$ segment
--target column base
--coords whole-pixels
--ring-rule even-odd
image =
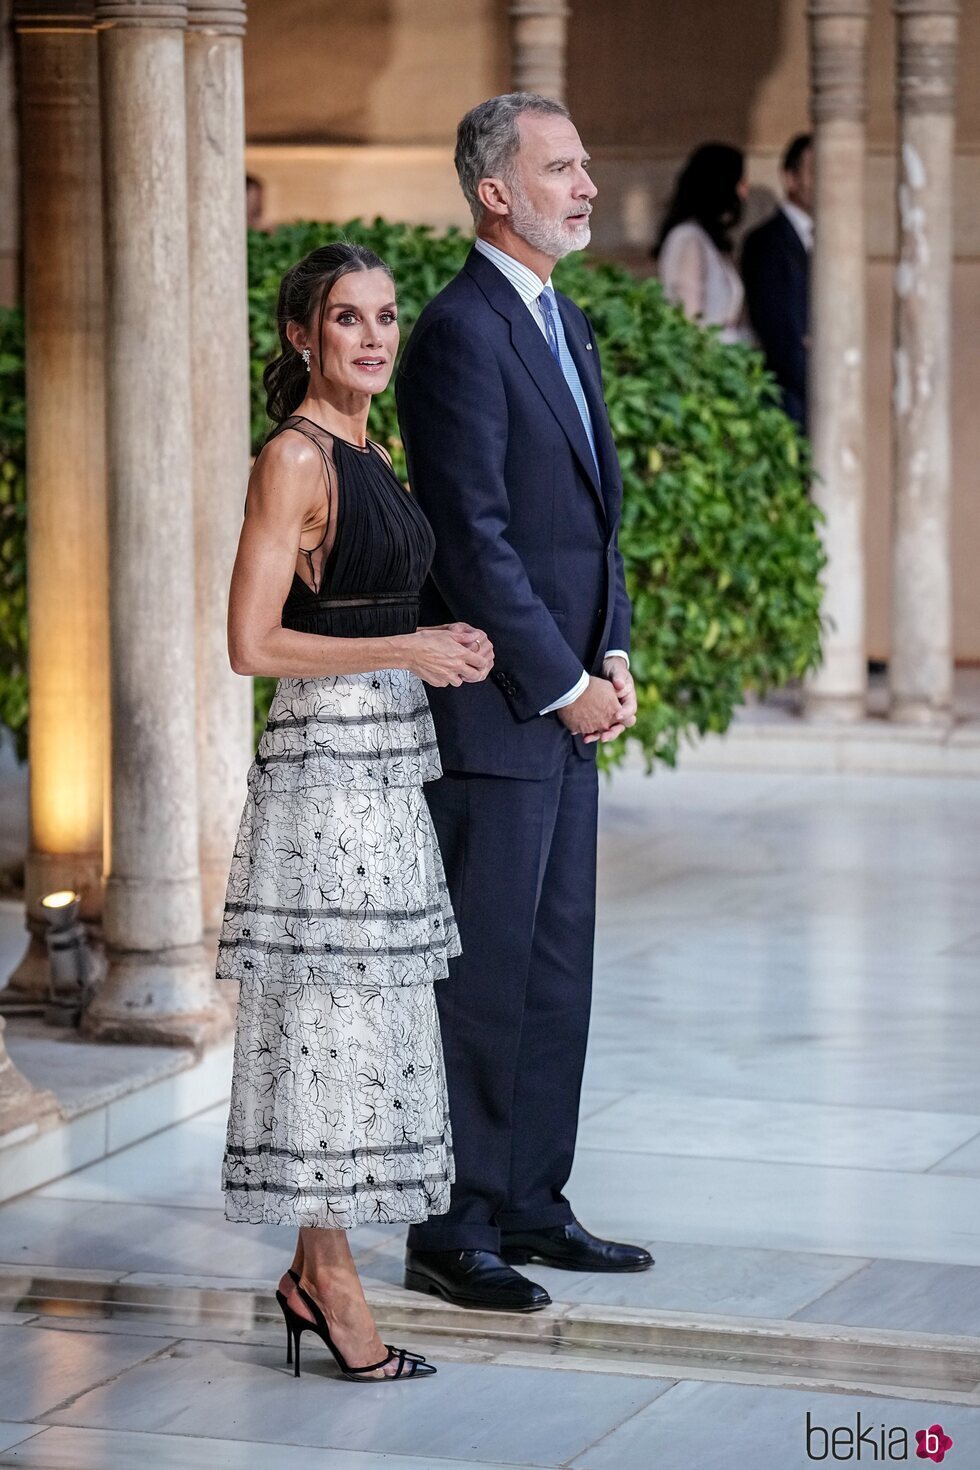
[[[233,1023],[227,1002],[218,990],[203,946],[191,946],[154,953],[110,951],[107,977],[82,1019],[81,1033],[96,1041],[179,1046],[199,1051],[229,1032]]]
[[[864,720],[867,715],[866,699],[864,694],[826,694],[808,690],[805,694],[803,705],[804,718],[813,723],[842,724],[852,724]]]
[[[949,727],[953,722],[953,714],[950,706],[938,706],[924,698],[891,695],[887,712],[889,720],[894,723],[936,728]]]

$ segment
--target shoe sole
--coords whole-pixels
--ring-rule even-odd
[[[627,1266],[595,1265],[574,1265],[560,1262],[528,1252],[519,1251],[514,1253],[502,1252],[502,1257],[509,1265],[522,1266],[537,1264],[553,1269],[594,1274],[629,1274],[649,1270],[656,1261]]]
[[[516,1305],[500,1306],[485,1300],[464,1298],[456,1294],[429,1278],[417,1272],[406,1270],[404,1278],[404,1285],[406,1289],[438,1297],[453,1305],[467,1309],[522,1313],[528,1313],[541,1310],[552,1304],[550,1297],[545,1301],[524,1306]]]

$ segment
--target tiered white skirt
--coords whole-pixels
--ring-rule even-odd
[[[349,1228],[364,1221],[418,1221],[447,1210],[453,1167],[445,1078],[433,982],[444,977],[459,945],[439,850],[421,787],[440,773],[434,730],[421,681],[403,670],[279,683],[248,783],[249,790],[231,870],[219,950],[218,977],[240,981],[233,1084],[223,1176],[227,1218],[242,1222]]]

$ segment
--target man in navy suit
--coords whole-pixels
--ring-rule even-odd
[[[742,269],[749,317],[770,368],[780,386],[784,409],[802,430],[806,430],[809,266],[813,240],[812,138],[807,133],[795,137],[785,152],[782,165],[785,200],[775,214],[748,235],[743,246]]]
[[[590,1006],[594,932],[597,789],[595,744],[618,737],[635,720],[636,700],[628,663],[630,609],[617,542],[622,483],[605,409],[596,341],[587,317],[549,281],[557,259],[588,244],[594,186],[578,134],[563,105],[531,94],[508,94],[475,107],[459,124],[455,165],[476,224],[477,241],[459,275],[424,309],[406,348],[397,383],[397,402],[412,487],[435,529],[438,550],[423,605],[423,623],[469,620],[488,631],[497,655],[491,682],[430,693],[445,776],[427,789],[464,949],[439,997],[456,1161],[456,1179],[449,1213],[410,1230],[405,1284],[464,1306],[529,1311],[548,1305],[548,1293],[513,1268],[531,1261],[584,1271],[645,1269],[653,1263],[645,1249],[597,1239],[578,1223],[563,1192],[573,1160]]]

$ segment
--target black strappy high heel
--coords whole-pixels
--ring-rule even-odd
[[[301,1299],[313,1314],[315,1320],[311,1321],[293,1311],[282,1292],[276,1290],[276,1297],[284,1316],[287,1332],[287,1364],[294,1364],[294,1376],[300,1377],[300,1342],[303,1331],[311,1330],[322,1340],[331,1353],[342,1375],[350,1381],[391,1382],[418,1376],[432,1376],[437,1370],[423,1356],[386,1344],[387,1356],[378,1363],[361,1367],[353,1367],[348,1364],[332,1339],[327,1321],[320,1307],[300,1286],[298,1275],[291,1270],[287,1273],[295,1283]],[[370,1377],[396,1360],[398,1365],[395,1372],[378,1379]]]

